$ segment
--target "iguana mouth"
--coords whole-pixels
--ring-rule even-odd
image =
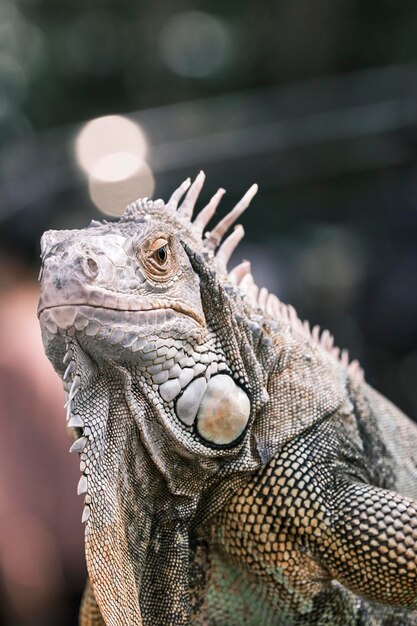
[[[177,314],[183,315],[194,320],[200,327],[205,327],[205,322],[204,318],[191,308],[181,303],[163,302],[159,302],[152,306],[152,303],[141,304],[137,303],[133,306],[126,308],[115,306],[107,306],[92,304],[84,302],[65,302],[67,303],[58,304],[51,306],[44,306],[37,311],[39,319],[44,312],[49,311],[66,308],[82,309],[91,308],[97,311],[116,311],[123,314],[165,311],[172,311]]]

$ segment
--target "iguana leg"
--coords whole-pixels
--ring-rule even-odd
[[[417,502],[390,490],[377,487],[366,482],[366,471],[355,463],[354,450],[344,449],[343,424],[334,419],[312,429],[287,446],[257,475],[234,495],[214,523],[215,535],[219,551],[226,551],[228,557],[241,567],[252,588],[264,590],[270,605],[293,623],[347,625],[345,610],[353,623],[373,624],[373,616],[384,612],[383,607],[367,600],[390,605],[387,615],[401,614],[401,608],[417,609]],[[397,623],[416,623],[417,613],[413,610],[410,621],[405,613]],[[367,610],[371,617],[365,622],[354,621]],[[268,617],[258,620],[258,624],[273,624]],[[227,625],[242,623],[231,618]]]
[[[105,626],[105,623],[102,617],[93,593],[89,579],[88,578],[83,595],[80,610],[80,618],[79,620],[80,626]]]
[[[338,486],[332,509],[326,519],[327,527],[320,542],[320,551],[324,558],[328,569],[335,578],[354,592],[366,597],[386,604],[417,608],[417,503],[395,492],[360,483],[346,483]]]

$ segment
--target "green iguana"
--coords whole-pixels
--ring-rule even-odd
[[[394,406],[365,383],[360,366],[334,347],[331,335],[300,321],[294,309],[254,284],[247,261],[227,272],[227,260],[244,234],[240,225],[222,242],[225,233],[249,204],[258,187],[252,186],[235,208],[210,231],[202,235],[225,190],[220,189],[192,222],[192,212],[205,178],[201,172],[192,184],[185,180],[168,201],[141,199],[128,206],[122,218],[112,223],[92,222],[85,230],[49,231],[43,237],[39,315],[46,353],[63,381],[67,395],[68,427],[74,441],[71,450],[79,453],[81,474],[77,492],[85,497],[84,511],[86,556],[89,578],[81,610],[81,626],[155,626],[162,625],[261,626],[305,624],[336,625],[417,625],[417,427]]]

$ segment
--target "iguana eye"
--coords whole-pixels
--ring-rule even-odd
[[[150,277],[156,280],[167,280],[177,268],[177,264],[176,257],[172,249],[172,245],[169,240],[168,237],[159,235],[155,239],[146,241],[141,253],[141,256],[145,271],[149,274]]]

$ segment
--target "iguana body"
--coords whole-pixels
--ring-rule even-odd
[[[360,368],[334,349],[331,336],[301,322],[293,309],[254,285],[247,262],[227,273],[227,261],[244,232],[240,226],[220,245],[223,235],[249,203],[256,190],[253,186],[234,210],[203,238],[202,234],[224,191],[220,190],[192,222],[190,217],[205,178],[201,173],[192,185],[187,180],[167,202],[142,200],[132,204],[117,223],[93,223],[84,230],[45,233],[42,245],[43,264],[39,313],[46,352],[63,380],[68,397],[68,427],[75,441],[71,449],[80,453],[81,477],[77,492],[85,494],[86,552],[89,579],[81,611],[81,626],[163,625],[260,626],[295,624],[346,625],[417,624],[417,429],[411,421],[364,382]]]

